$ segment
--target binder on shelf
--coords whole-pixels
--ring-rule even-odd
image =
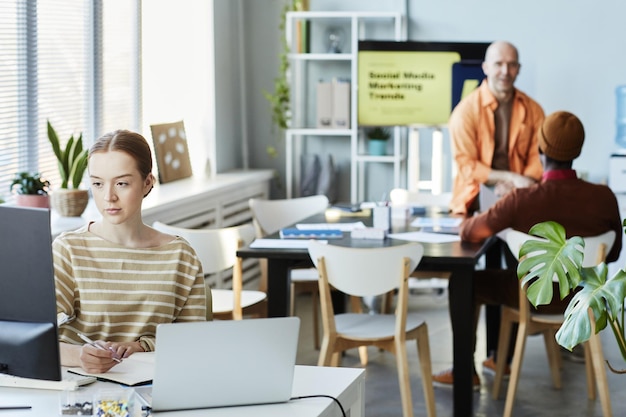
[[[332,127],[333,115],[332,104],[333,100],[332,89],[332,83],[319,81],[317,85],[317,104],[316,127],[319,129],[327,129]]]
[[[332,127],[338,129],[350,129],[350,81],[338,79],[333,81],[332,86],[332,110],[333,114],[332,121]]]
[[[342,238],[343,234],[341,230],[337,229],[318,229],[314,230],[310,229],[285,228],[280,230],[280,237],[283,239],[333,239]]]
[[[298,53],[310,53],[310,26],[311,22],[308,20],[297,20],[296,23],[296,45]]]

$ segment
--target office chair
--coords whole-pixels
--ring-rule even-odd
[[[212,317],[218,319],[232,319],[239,320],[248,315],[263,317],[267,315],[267,294],[261,291],[243,290],[243,282],[242,259],[236,256],[237,249],[244,244],[249,244],[254,238],[254,228],[252,224],[216,229],[190,229],[167,225],[160,222],[154,222],[153,227],[162,232],[182,237],[187,240],[196,252],[201,262],[205,276],[232,269],[232,289],[207,289],[207,293],[213,299],[207,299],[207,307],[212,306]]]
[[[404,417],[413,417],[413,405],[410,384],[406,345],[406,340],[416,340],[423,382],[423,389],[428,416],[432,417],[436,415],[427,324],[416,313],[408,313],[408,273],[416,268],[423,255],[423,247],[418,242],[396,246],[377,248],[351,248],[311,241],[309,245],[309,254],[319,273],[319,287],[324,334],[318,362],[318,366],[338,366],[342,352],[348,349],[366,346],[375,346],[393,353],[396,358],[403,413]],[[348,295],[352,298],[385,294],[398,289],[397,305],[394,314],[334,313],[331,297],[331,287]]]
[[[328,206],[329,200],[325,195],[316,195],[305,197],[286,199],[267,200],[254,198],[249,200],[249,205],[253,215],[253,222],[255,226],[257,237],[262,237],[276,232],[285,227],[290,226],[310,216],[324,212]],[[318,309],[319,302],[318,293],[318,274],[315,268],[295,268],[290,271],[291,294],[290,299],[290,314],[295,316],[295,298],[297,294],[307,293],[311,294],[312,300],[313,325],[314,345],[316,349],[320,348]],[[260,289],[266,289],[267,273],[266,261],[261,261],[264,286]]]
[[[497,358],[506,358],[509,347],[511,331],[514,323],[518,323],[518,329],[503,416],[508,417],[512,416],[512,410],[519,378],[527,337],[534,334],[543,333],[551,372],[554,385],[557,389],[561,389],[561,380],[560,373],[561,361],[559,347],[555,339],[556,333],[565,320],[563,314],[555,315],[538,314],[534,313],[526,295],[526,287],[519,286],[519,309],[503,306],[501,316],[501,324],[498,345]],[[588,399],[595,399],[597,386],[604,417],[612,417],[607,379],[601,342],[599,335],[592,332],[591,339],[583,344],[585,352],[586,371],[588,387]],[[604,261],[607,253],[615,239],[615,231],[610,231],[597,236],[584,238],[584,267],[592,267]],[[532,239],[541,239],[518,231],[512,230],[506,236],[507,244],[514,255],[519,258],[520,248],[525,241]],[[496,364],[496,371],[492,394],[494,399],[498,399],[504,374],[506,360],[498,360]],[[592,328],[596,327],[591,313]]]

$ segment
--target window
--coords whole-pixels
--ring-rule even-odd
[[[203,162],[212,148],[204,143],[215,122],[211,118],[213,97],[206,88],[207,80],[212,79],[212,1],[194,0],[181,3],[175,0],[97,0],[87,1],[65,0],[3,0],[0,4],[0,155],[0,196],[10,200],[9,185],[15,173],[22,171],[39,171],[51,182],[53,190],[60,183],[56,161],[47,138],[46,120],[50,120],[64,144],[70,135],[83,133],[85,147],[89,146],[95,138],[106,132],[121,128],[139,131],[151,142],[148,124],[184,119],[189,137],[198,142],[189,144],[193,156]],[[142,51],[145,47],[147,59],[153,59],[157,50],[167,59],[165,52],[177,52],[178,65],[160,66],[142,66]],[[176,40],[169,48],[160,42],[167,33]],[[144,77],[150,88],[148,95],[142,96]],[[155,79],[161,86],[162,95],[155,94]],[[177,101],[164,98],[164,93],[178,95]],[[150,18],[142,22],[142,7]],[[142,104],[147,97],[150,103],[145,112]],[[168,22],[167,26],[158,26],[155,22]],[[145,26],[149,32],[143,36],[141,29]]]

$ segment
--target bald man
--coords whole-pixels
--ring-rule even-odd
[[[506,41],[495,41],[488,47],[482,67],[486,77],[478,88],[459,103],[452,112],[449,121],[449,130],[453,153],[458,169],[453,185],[453,194],[450,209],[456,214],[471,214],[478,209],[478,195],[481,184],[491,186],[499,197],[514,188],[526,187],[535,183],[542,177],[542,167],[538,152],[537,135],[544,118],[544,112],[540,105],[524,93],[513,86],[520,70],[519,55],[516,47]]]

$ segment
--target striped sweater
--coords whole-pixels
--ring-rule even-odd
[[[206,306],[205,284],[200,261],[188,242],[179,237],[162,246],[150,248],[129,248],[107,241],[88,231],[88,225],[75,231],[65,233],[55,239],[53,247],[57,308],[57,313],[66,313],[71,320],[59,328],[59,341],[76,344],[83,343],[76,333],[80,332],[95,340],[118,342],[139,341],[146,351],[154,351],[156,326],[161,323],[200,321],[205,320]]]

